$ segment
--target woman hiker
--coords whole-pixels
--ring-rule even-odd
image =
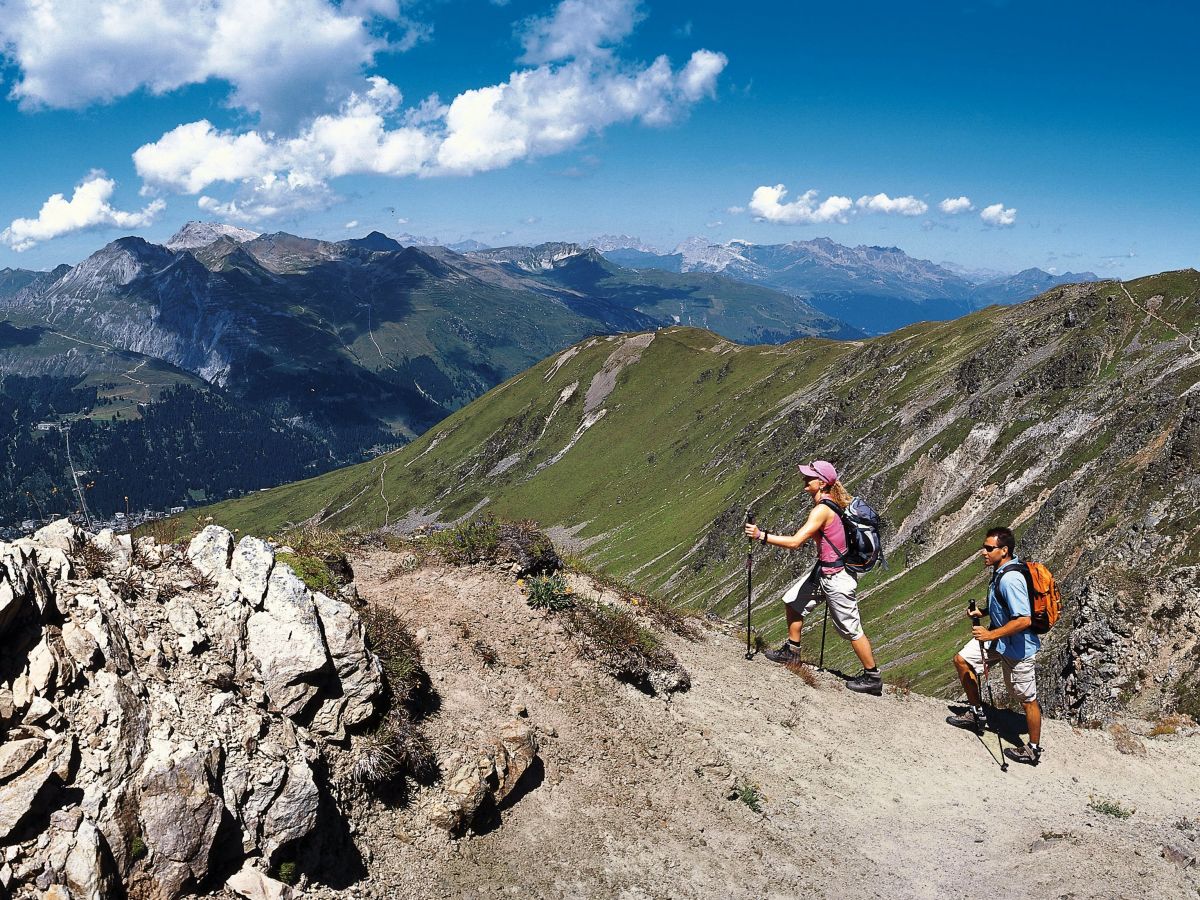
[[[763,653],[770,661],[784,663],[800,661],[800,641],[805,616],[822,600],[826,600],[837,633],[850,642],[863,667],[863,672],[847,682],[847,688],[860,693],[881,695],[883,684],[869,640],[863,631],[856,597],[857,579],[840,561],[847,551],[847,539],[841,517],[822,501],[830,500],[845,509],[853,499],[840,482],[835,467],[827,461],[818,460],[809,465],[800,465],[799,470],[805,481],[805,490],[813,500],[813,506],[804,525],[793,535],[771,534],[754,524],[744,526],[747,536],[762,543],[794,550],[813,539],[817,546],[817,563],[809,574],[792,585],[783,596],[788,626],[788,638],[779,649]]]

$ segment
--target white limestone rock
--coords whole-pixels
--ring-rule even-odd
[[[206,576],[215,580],[223,572],[229,569],[234,546],[232,534],[225,528],[214,525],[209,525],[193,538],[187,549],[187,555],[197,570]]]

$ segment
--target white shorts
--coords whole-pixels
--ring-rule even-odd
[[[823,574],[817,566],[808,575],[794,583],[783,595],[783,602],[803,620],[823,598],[827,603],[835,628],[841,636],[851,641],[856,640],[863,635],[859,611],[856,597],[857,579],[844,569],[828,575]]]
[[[1035,670],[1035,655],[1022,660],[1012,660],[996,651],[992,642],[987,645],[988,664],[993,665],[1000,662],[1008,691],[1025,703],[1033,702],[1037,699]],[[970,640],[958,653],[969,664],[977,675],[982,677],[983,669],[983,656],[980,649],[980,641]]]

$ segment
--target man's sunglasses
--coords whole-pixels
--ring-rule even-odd
[[[1001,545],[992,545],[982,544],[980,549],[985,552],[991,552],[996,550],[1001,549]]]

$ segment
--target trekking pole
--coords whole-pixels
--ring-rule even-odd
[[[747,574],[747,606],[746,629],[746,646],[745,659],[750,660],[754,655],[751,645],[751,628],[752,592],[752,564],[753,538],[748,537],[746,570]],[[751,508],[747,508],[746,517],[746,525],[755,524],[755,514]]]
[[[983,640],[978,640],[983,664],[983,681],[987,686],[989,702],[994,712],[997,712],[993,692],[988,677],[990,666],[986,645]],[[998,723],[993,723],[997,738],[1001,771],[1006,772],[1009,768],[1003,752],[1003,742]],[[976,600],[970,599],[969,612],[977,625],[982,617],[982,612],[977,607]],[[983,701],[982,692],[982,686],[980,686],[980,705]]]
[[[828,599],[826,596],[824,607],[824,614],[820,652],[818,671],[825,671],[823,663],[827,625],[829,613]]]

